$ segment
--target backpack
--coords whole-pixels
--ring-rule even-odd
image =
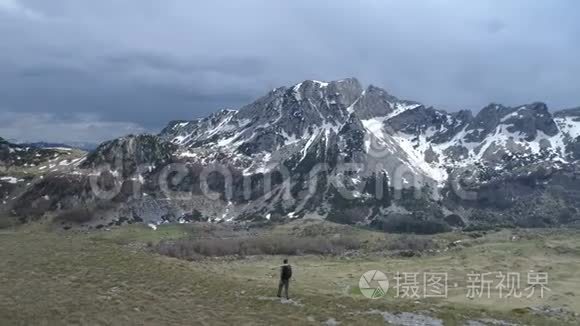
[[[290,279],[292,275],[292,269],[290,265],[283,265],[282,268],[281,275],[281,279],[286,280]]]

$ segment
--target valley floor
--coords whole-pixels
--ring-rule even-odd
[[[338,256],[289,256],[295,276],[290,288],[291,301],[276,299],[278,267],[283,256],[265,256],[210,258],[192,262],[162,256],[152,252],[150,247],[162,239],[209,236],[202,229],[184,225],[169,225],[153,230],[141,225],[126,226],[108,231],[82,232],[78,231],[58,232],[48,231],[46,226],[36,224],[17,229],[0,229],[0,325],[287,325],[337,325],[383,325],[391,323],[397,325],[579,325],[580,306],[580,230],[506,230],[488,233],[476,239],[460,232],[432,236],[437,242],[453,244],[446,249],[415,257],[405,258],[392,252],[355,252]],[[516,272],[522,275],[522,289],[526,287],[526,275],[531,271],[548,273],[549,281],[544,298],[499,298],[498,289],[492,286],[489,297],[466,299],[469,284],[467,274],[475,272]],[[426,272],[447,273],[449,290],[447,298],[395,298],[393,288],[395,272],[417,273],[421,277]],[[328,230],[354,234],[363,238],[370,244],[399,236],[346,227],[336,227],[323,222],[296,221],[292,223],[263,231],[275,236]],[[375,300],[366,299],[358,290],[359,278],[368,270],[380,270],[387,274],[391,288],[385,297]]]

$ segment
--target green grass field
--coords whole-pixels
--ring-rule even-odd
[[[462,246],[418,257],[404,258],[387,251],[364,250],[355,254],[336,256],[289,256],[295,275],[290,288],[291,302],[275,298],[278,268],[283,256],[222,257],[190,262],[158,255],[150,250],[151,245],[163,239],[191,238],[224,235],[213,226],[165,225],[155,231],[140,225],[124,226],[107,231],[89,232],[52,232],[40,223],[16,229],[0,229],[0,325],[226,325],[319,324],[334,320],[344,325],[385,325],[386,321],[379,312],[388,312],[395,316],[400,312],[407,312],[440,320],[446,325],[464,325],[469,321],[481,320],[481,325],[492,324],[491,319],[522,325],[579,325],[575,314],[580,310],[580,245],[580,232],[565,230],[505,230],[474,239],[458,232],[435,236],[433,240],[441,244],[463,239]],[[392,290],[383,298],[374,301],[363,297],[358,289],[359,278],[364,272],[375,269],[385,272],[391,281],[394,272],[444,272],[449,274],[449,296],[441,299],[409,299],[395,298]],[[549,291],[544,299],[499,299],[497,290],[492,289],[490,298],[466,299],[466,274],[472,272],[521,272],[524,276],[529,270],[549,272]],[[397,240],[401,237],[326,223],[299,221],[258,232],[276,236],[315,234],[350,234],[365,240],[369,248],[380,248],[380,242]],[[528,308],[542,305],[563,308],[563,313],[535,313]]]

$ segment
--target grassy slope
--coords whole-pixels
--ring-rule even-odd
[[[568,309],[580,312],[580,303],[572,295],[580,295],[580,240],[577,233],[545,233],[515,242],[509,241],[510,233],[506,231],[491,235],[471,247],[430,257],[406,259],[384,257],[373,255],[348,259],[308,256],[291,258],[295,271],[295,280],[291,287],[291,294],[302,306],[270,300],[275,291],[277,267],[281,257],[251,257],[241,260],[219,259],[193,263],[157,256],[143,250],[144,243],[165,238],[175,238],[196,233],[186,227],[168,226],[155,231],[139,226],[132,226],[99,233],[48,233],[37,227],[14,231],[0,231],[0,325],[35,324],[147,325],[156,324],[306,324],[309,317],[319,323],[332,317],[346,324],[384,324],[379,315],[356,314],[374,309],[393,312],[430,310],[449,325],[461,324],[460,319],[491,317],[536,325],[566,325],[556,320],[544,320],[527,313],[523,314],[514,313],[512,309],[543,303],[559,306],[568,305]],[[396,299],[367,300],[357,294],[356,285],[361,274],[370,269],[379,269],[386,272],[401,271],[448,271],[461,288],[465,272],[472,270],[492,271],[511,269],[526,271],[530,269],[550,271],[552,291],[546,301],[465,300],[463,289],[452,290],[448,300],[415,302]],[[290,232],[300,232],[300,227],[286,226],[270,232],[281,235]],[[371,240],[383,238],[373,232],[338,230],[342,232],[357,232]],[[443,235],[455,239],[458,235]]]

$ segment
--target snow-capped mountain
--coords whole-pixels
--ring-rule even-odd
[[[223,110],[205,119],[172,122],[161,132],[161,137],[181,147],[180,156],[208,161],[207,149],[216,157],[218,152],[229,160],[249,163],[248,172],[259,170],[274,158],[273,154],[288,156],[296,151],[304,152],[320,137],[326,139],[338,134],[347,124],[358,125],[367,140],[372,139],[389,149],[412,169],[440,182],[445,182],[450,168],[475,164],[488,164],[498,168],[504,166],[506,157],[542,158],[557,162],[572,162],[578,157],[574,147],[580,134],[580,109],[560,111],[554,118],[542,102],[510,108],[494,103],[482,109],[474,118],[470,111],[448,113],[410,101],[401,100],[372,85],[363,90],[356,79],[348,79],[333,82],[306,81],[289,88],[278,88],[257,101],[238,110]],[[368,143],[356,150],[368,154],[371,150]]]
[[[409,220],[416,224],[434,222],[456,226],[471,224],[548,225],[573,222],[579,217],[580,187],[575,181],[580,149],[580,108],[551,113],[543,102],[511,107],[492,103],[474,115],[469,111],[447,112],[412,101],[402,100],[375,86],[364,87],[354,78],[329,82],[308,80],[290,87],[275,88],[254,102],[237,110],[222,110],[202,119],[173,121],[157,136],[130,136],[104,143],[71,170],[53,177],[84,185],[75,202],[65,195],[50,205],[55,213],[72,209],[81,202],[97,206],[101,225],[115,221],[148,221],[202,219],[225,221],[292,218],[315,216],[347,223],[387,223],[393,220]],[[120,191],[112,200],[115,205],[105,205],[89,191],[90,177],[105,166],[112,186],[118,183]],[[20,191],[20,199],[51,195],[44,192],[51,182],[45,180]],[[208,189],[220,195],[218,199],[207,197]],[[173,194],[190,194],[185,198],[168,196],[169,189]],[[162,180],[171,180],[168,187]],[[204,173],[208,169],[219,173]]]

